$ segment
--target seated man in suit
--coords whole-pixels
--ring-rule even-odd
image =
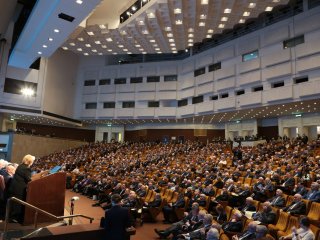
[[[281,189],[277,189],[276,191],[276,195],[274,197],[269,200],[268,201],[272,204],[270,205],[276,207],[281,208],[285,206],[285,198],[283,196],[283,191]]]
[[[211,228],[207,233],[207,235],[205,239],[208,240],[219,240],[220,236],[219,231],[215,228]]]
[[[150,214],[150,208],[155,208],[160,207],[160,206],[162,202],[161,196],[160,193],[156,193],[154,200],[148,203],[149,202],[144,202],[142,209],[142,212],[145,214]]]
[[[172,224],[171,226],[166,229],[162,230],[155,229],[155,231],[160,237],[161,238],[166,238],[170,236],[168,235],[174,234],[172,235],[176,236],[182,232],[187,230],[188,229],[193,229],[195,225],[198,225],[199,219],[199,204],[195,202],[192,205],[191,211],[189,213],[185,213],[186,216],[180,221],[177,222]]]
[[[211,229],[212,225],[213,216],[210,214],[205,214],[204,217],[203,221],[203,225],[199,228],[195,230],[188,233],[184,234],[178,236],[178,239],[205,239],[207,232]]]
[[[237,235],[232,236],[232,240],[255,240],[256,238],[256,234],[255,236],[256,231],[257,223],[253,222],[250,222],[248,225],[248,229],[242,233]]]
[[[237,191],[235,193],[231,193],[231,195],[229,201],[229,205],[233,207],[235,207],[243,205],[245,203],[245,199],[251,195],[250,188],[251,187],[247,184],[246,185],[245,183],[243,188],[237,188]]]
[[[258,212],[254,214],[253,215],[253,220],[258,221],[259,221],[263,224],[267,225],[268,224],[274,224],[276,219],[276,214],[272,209],[270,202],[264,202],[262,211]]]
[[[313,182],[311,185],[311,187],[310,191],[307,192],[303,197],[304,199],[316,202],[320,202],[320,192],[319,188],[320,186],[317,182]]]
[[[305,215],[306,213],[306,205],[302,200],[302,196],[299,194],[295,194],[294,197],[293,202],[288,206],[282,209],[284,211],[292,214]]]
[[[227,220],[227,216],[226,212],[224,208],[221,204],[219,204],[216,206],[216,210],[217,214],[216,217],[216,221],[221,224]]]
[[[184,193],[180,192],[177,199],[174,203],[168,203],[168,205],[164,206],[162,210],[163,211],[164,219],[164,223],[172,223],[173,220],[177,218],[175,214],[175,209],[180,208],[184,208],[185,206],[185,204]]]
[[[303,181],[299,181],[295,186],[292,192],[294,194],[301,194],[299,195],[304,196],[308,191],[304,185],[303,186],[304,182]]]
[[[253,198],[251,197],[247,197],[246,200],[245,205],[241,207],[237,208],[243,213],[247,212],[245,211],[255,212],[257,210],[255,206],[253,204]]]
[[[287,172],[283,179],[283,181],[281,185],[279,186],[278,187],[282,189],[282,190],[288,194],[291,194],[293,189],[295,185],[295,180],[289,172]]]
[[[224,231],[225,232],[236,232],[240,233],[242,230],[243,224],[242,219],[242,215],[240,211],[238,211],[234,213],[231,218],[230,221],[226,222],[222,224],[222,228]]]

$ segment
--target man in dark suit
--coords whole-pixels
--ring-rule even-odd
[[[293,214],[304,215],[306,214],[306,205],[302,200],[302,196],[299,194],[295,194],[294,197],[293,202],[288,206],[284,208],[283,207],[283,211]]]
[[[285,192],[288,194],[291,194],[293,189],[295,185],[295,180],[289,172],[287,172],[283,179],[283,183],[278,187],[280,188]]]
[[[253,205],[253,201],[252,197],[247,197],[246,200],[245,205],[241,207],[238,208],[241,212],[245,213],[246,211],[255,212],[257,211],[256,207]]]
[[[248,225],[248,229],[242,233],[238,235],[234,235],[232,238],[232,240],[255,240],[256,238],[255,232],[256,232],[257,223],[254,222],[250,222]]]
[[[263,207],[262,211],[258,212],[252,216],[253,220],[258,221],[259,221],[263,224],[267,225],[268,224],[274,224],[276,219],[276,214],[277,213],[273,212],[270,202],[265,202],[264,204],[263,202]]]
[[[104,223],[105,231],[105,239],[112,240],[124,240],[128,239],[127,233],[126,230],[128,227],[132,226],[132,221],[131,219],[129,210],[120,206],[121,200],[121,198],[119,194],[114,194],[111,198],[112,205],[111,209],[110,209],[105,212],[105,225]]]
[[[182,232],[180,231],[184,231],[187,229],[194,229],[194,225],[198,226],[199,218],[199,204],[196,202],[195,201],[192,205],[191,211],[180,221],[177,222],[171,225],[171,226],[164,230],[161,230],[155,229],[155,231],[160,237],[161,238],[165,238],[169,237],[170,234],[173,234],[175,236],[176,236]]]
[[[320,202],[320,197],[319,184],[317,182],[313,182],[311,185],[311,190],[306,193],[303,197],[304,199],[316,202]]]
[[[281,189],[277,189],[276,191],[276,195],[268,201],[271,203],[271,206],[277,207],[281,208],[285,206],[285,200],[283,196],[283,191]]]
[[[222,228],[224,232],[236,232],[240,233],[242,230],[243,223],[242,222],[242,216],[241,212],[237,211],[232,215],[231,220],[222,224]]]
[[[178,198],[174,203],[168,203],[168,205],[164,206],[162,210],[163,212],[164,218],[164,222],[167,223],[171,223],[173,219],[176,219],[175,210],[175,209],[180,208],[186,207],[185,206],[185,202],[184,195],[183,193],[179,193]]]

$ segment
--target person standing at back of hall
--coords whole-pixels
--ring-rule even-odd
[[[130,215],[129,209],[122,207],[121,206],[121,198],[119,194],[114,194],[111,198],[112,207],[108,210],[105,213],[105,225],[104,223],[105,231],[105,239],[108,240],[124,240],[129,239],[127,235],[126,229],[131,226],[132,226],[132,219]]]
[[[22,164],[19,165],[16,170],[10,185],[8,192],[9,197],[15,197],[24,201],[26,200],[26,192],[28,183],[31,181],[31,168],[30,168],[33,163],[35,159],[35,157],[29,154],[23,157]],[[24,210],[23,205],[14,203],[13,205],[12,203],[12,210],[10,213],[10,217],[12,221],[17,222],[23,222]]]

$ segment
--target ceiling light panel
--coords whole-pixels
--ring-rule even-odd
[[[95,25],[91,24],[83,29],[77,36],[74,36],[67,41],[68,47],[71,42],[77,44],[70,47],[70,50],[78,53],[77,48],[85,49],[85,44],[89,44],[96,47],[97,53],[110,54],[116,53],[123,54],[123,49],[127,49],[126,53],[141,54],[142,52],[153,53],[161,52],[166,53],[172,53],[172,51],[179,51],[187,48],[195,43],[199,43],[206,39],[212,38],[214,33],[219,34],[225,29],[232,29],[236,24],[243,23],[249,18],[254,18],[266,11],[271,11],[275,6],[280,5],[287,4],[290,0],[283,0],[279,1],[275,0],[261,1],[252,0],[244,1],[236,1],[232,0],[228,1],[220,0],[221,4],[219,8],[215,7],[214,0],[171,0],[167,1],[146,1],[149,3],[143,5],[144,10],[132,9],[133,4],[127,11],[133,16],[130,21],[121,22],[120,28],[112,28],[110,23],[106,20],[99,18],[99,23]],[[89,55],[93,53],[90,47]],[[47,42],[43,42],[49,46],[47,37]],[[108,43],[107,48],[105,43]]]

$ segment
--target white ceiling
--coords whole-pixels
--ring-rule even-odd
[[[93,12],[88,18],[85,24],[78,28],[63,45],[63,49],[73,51],[80,54],[91,55],[130,54],[159,53],[175,53],[180,50],[193,46],[194,43],[201,42],[207,38],[211,38],[213,34],[218,34],[227,29],[232,29],[235,25],[243,23],[250,18],[255,18],[263,12],[272,10],[274,6],[287,4],[290,0],[149,0],[140,10],[136,10],[124,23],[120,24],[120,14],[130,7],[134,1],[126,1],[104,0]]]

